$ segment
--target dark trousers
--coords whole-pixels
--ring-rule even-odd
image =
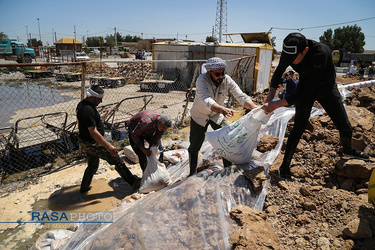
[[[191,118],[190,125],[190,135],[189,139],[190,141],[190,145],[188,149],[189,155],[190,172],[189,176],[190,176],[196,173],[197,167],[198,157],[199,151],[204,141],[205,137],[205,132],[207,131],[208,125],[212,125],[210,126],[215,130],[220,129],[223,125],[227,125],[225,123],[221,125],[219,125],[214,122],[210,120],[207,123],[204,127],[198,124]],[[227,167],[232,165],[232,163],[224,158],[223,159],[223,163],[224,167]]]
[[[293,155],[301,137],[305,130],[307,126],[311,111],[313,105],[315,100],[319,101],[339,131],[341,143],[343,147],[344,152],[349,152],[352,148],[352,127],[350,123],[345,109],[343,103],[342,98],[339,92],[336,84],[335,84],[329,94],[326,94],[322,96],[317,96],[314,98],[305,98],[297,103],[295,104],[296,110],[294,125],[292,130],[288,138],[283,161],[281,168],[288,169],[290,165]]]
[[[111,165],[115,165],[115,169],[119,174],[128,184],[132,185],[137,178],[130,171],[125,164],[118,155],[114,157],[109,153],[107,149],[100,145],[94,144],[94,145],[86,142],[80,141],[81,147],[86,151],[87,155],[88,165],[84,173],[81,185],[81,191],[84,191],[88,189],[92,181],[93,177],[97,170],[99,166],[99,159],[103,159],[107,161]]]
[[[135,143],[131,136],[131,134],[129,131],[129,141],[132,148],[138,157],[140,166],[143,172],[146,170],[147,166],[147,157],[143,152]],[[163,152],[160,153],[159,160],[159,162],[163,163]],[[164,149],[160,141],[158,143],[158,147],[160,151],[161,151]],[[147,138],[140,138],[144,141],[148,141]]]

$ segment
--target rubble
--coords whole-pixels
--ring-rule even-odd
[[[238,205],[230,211],[230,217],[238,223],[241,228],[236,230],[231,236],[229,240],[232,245],[233,245],[233,249],[282,249],[279,238],[272,229],[271,224],[266,221],[266,215],[264,212],[252,210],[251,208],[242,205]]]
[[[86,72],[88,75],[92,75],[104,77],[122,77],[132,82],[141,81],[144,79],[147,73],[151,71],[151,63],[139,63],[130,61],[125,63],[123,62],[118,63],[117,67],[113,68],[109,66],[104,62],[91,62],[86,64]],[[76,72],[80,70],[77,66],[72,66],[67,69],[71,72]]]
[[[368,182],[372,171],[375,167],[375,130],[374,125],[375,101],[375,86],[358,88],[351,90],[352,95],[345,99],[347,113],[353,128],[353,145],[373,157],[369,160],[364,160],[342,155],[338,131],[327,114],[310,118],[310,123],[298,145],[291,164],[291,171],[294,177],[292,181],[279,180],[277,171],[282,161],[287,138],[293,125],[293,119],[289,122],[282,150],[270,169],[271,181],[263,209],[267,216],[267,220],[278,237],[283,249],[372,249],[375,243],[375,209],[368,201]],[[337,83],[346,84],[363,81],[362,77],[356,76],[349,77],[341,76],[336,79]],[[269,91],[254,93],[253,100],[261,105]],[[250,241],[247,246],[242,244],[243,240],[231,241],[234,245],[241,243],[241,249],[254,248]],[[314,106],[320,108],[322,107],[316,102]]]

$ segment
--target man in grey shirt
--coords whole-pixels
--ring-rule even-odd
[[[202,66],[208,71],[199,76],[196,82],[196,96],[191,111],[190,134],[189,158],[190,166],[190,176],[196,173],[199,151],[204,141],[205,135],[209,124],[215,130],[220,128],[226,124],[225,117],[228,118],[233,116],[237,111],[223,106],[225,100],[229,93],[231,93],[241,105],[250,110],[257,107],[257,105],[253,103],[250,97],[243,92],[229,75],[225,74],[225,70],[227,66],[225,61],[218,57],[214,57],[207,60],[207,62]],[[231,166],[230,162],[223,158],[224,167]]]

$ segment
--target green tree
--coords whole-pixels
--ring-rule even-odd
[[[106,43],[108,46],[116,46],[115,43],[115,39],[113,35],[108,35],[105,37]]]
[[[99,36],[99,37],[97,36],[93,36],[95,37],[88,37],[86,41],[87,48],[88,47],[99,47],[104,45],[104,41],[103,37]]]
[[[142,38],[138,36],[133,36],[132,41],[135,42],[139,42],[137,41],[142,40]]]
[[[8,35],[4,34],[6,33],[0,32],[0,40],[8,40],[9,39]]]
[[[116,34],[118,44],[119,43],[124,42],[124,37],[122,36],[121,35],[118,31]]]
[[[319,37],[320,42],[324,43],[330,47],[332,51],[333,50],[335,49],[333,43],[333,33],[332,29],[329,29],[325,31],[322,36]]]
[[[37,38],[34,38],[30,39],[30,45],[43,45],[42,42],[42,41],[35,39]]]
[[[341,49],[345,49],[353,53],[363,53],[364,51],[365,40],[365,36],[363,32],[361,32],[361,27],[356,25],[352,26],[343,26],[345,27],[335,29],[332,36],[330,29],[324,32],[323,36],[320,37],[320,41],[326,43],[333,50]]]
[[[141,40],[141,37],[137,36],[132,36],[128,34],[124,37],[124,42],[138,42],[138,40]]]
[[[206,38],[206,42],[216,42],[217,40],[215,37],[211,36],[207,36]]]

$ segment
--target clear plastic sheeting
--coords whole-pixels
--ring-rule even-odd
[[[235,222],[229,218],[229,211],[235,206],[239,204],[247,205],[251,207],[256,203],[258,195],[253,192],[249,182],[235,166],[215,171],[206,170],[194,176],[185,179],[157,192],[151,193],[142,199],[131,203],[125,204],[114,211],[115,222],[111,224],[104,224],[99,227],[89,223],[83,223],[63,249],[79,249],[83,248],[90,249],[230,249],[229,237],[234,230]]]
[[[268,169],[272,164],[280,152],[284,139],[288,121],[293,117],[295,113],[295,109],[293,108],[282,107],[275,110],[274,113],[266,124],[261,126],[258,136],[257,141],[259,141],[263,136],[268,135],[274,136],[279,138],[279,142],[276,147],[272,150],[264,153],[261,153],[255,149],[253,152],[252,157],[253,165],[259,166],[263,166],[268,172]]]
[[[280,141],[275,149],[262,154],[256,151],[256,159],[249,164],[233,166],[224,169],[213,162],[211,167],[193,176],[186,178],[189,172],[188,159],[184,159],[180,162],[167,168],[174,184],[158,191],[150,193],[139,200],[123,204],[114,210],[114,222],[110,224],[102,224],[82,223],[76,232],[63,249],[196,249],[232,249],[228,239],[237,227],[236,223],[229,218],[229,213],[232,208],[238,205],[246,205],[254,209],[262,209],[267,192],[268,182],[260,192],[255,192],[252,188],[252,184],[242,173],[244,169],[254,168],[260,165],[265,166],[266,172],[280,151],[288,121],[294,114],[294,108],[278,108],[274,113],[267,124],[262,125],[258,139],[267,134],[279,137]],[[212,151],[208,143],[204,148],[206,152],[203,156]]]

